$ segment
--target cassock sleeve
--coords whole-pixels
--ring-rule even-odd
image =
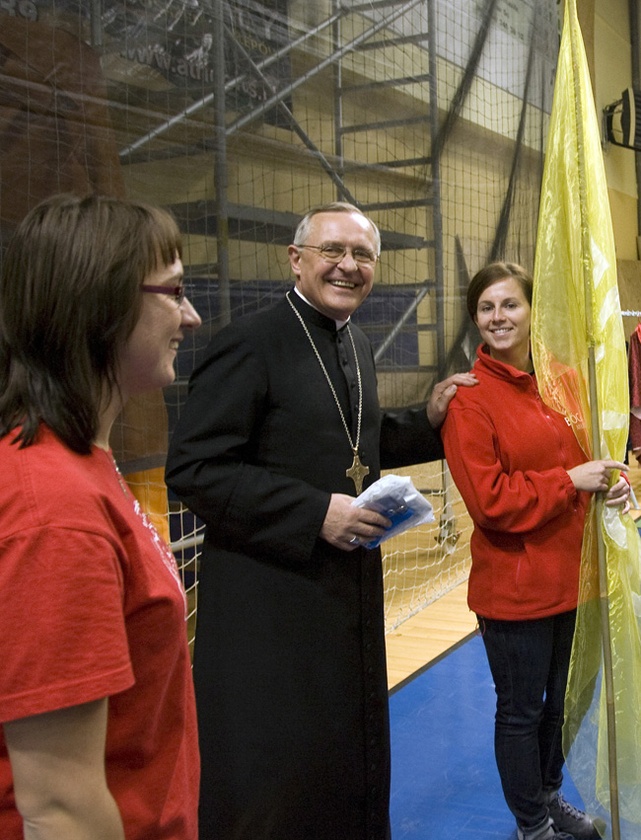
[[[437,460],[444,458],[444,452],[439,432],[430,426],[424,406],[395,411],[386,411],[382,413],[380,454],[381,452],[381,468],[389,469]]]
[[[310,561],[329,504],[330,494],[300,480],[265,468],[256,456],[258,441],[266,414],[266,374],[263,361],[251,346],[232,329],[218,334],[212,343],[206,361],[193,373],[188,397],[170,444],[166,472],[167,484],[184,504],[208,525],[208,540],[221,548],[255,556],[278,556],[280,561],[297,563]]]

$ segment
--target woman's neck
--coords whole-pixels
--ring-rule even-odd
[[[93,443],[96,446],[107,451],[111,449],[110,442],[111,431],[116,419],[122,410],[124,402],[120,393],[116,391],[112,393],[110,398],[103,400],[104,404],[99,413],[97,432]]]
[[[110,440],[111,429],[116,418],[114,418],[108,422],[103,422],[103,418],[101,418],[98,430],[93,443],[97,447],[108,451],[111,449]]]
[[[525,352],[516,350],[512,352],[502,353],[497,353],[490,348],[490,356],[495,359],[511,366],[521,371],[532,374],[534,370],[529,348]]]

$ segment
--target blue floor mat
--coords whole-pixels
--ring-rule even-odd
[[[391,816],[393,840],[515,840],[515,822],[504,801],[493,753],[493,731],[495,704],[494,689],[481,638],[475,635],[402,686],[390,699],[392,750]],[[574,804],[581,806],[581,800],[567,777],[563,787],[566,798]]]

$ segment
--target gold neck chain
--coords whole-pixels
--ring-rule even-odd
[[[286,297],[289,304],[299,321],[305,333],[327,382],[335,402],[354,458],[352,465],[346,472],[346,476],[353,480],[357,495],[362,492],[363,478],[370,473],[369,467],[361,463],[358,453],[360,443],[361,425],[363,409],[363,391],[360,367],[355,344],[349,324],[345,327],[352,346],[354,355],[358,388],[358,408],[356,437],[353,441],[351,433],[331,379],[315,343],[303,318],[291,300],[288,292]]]

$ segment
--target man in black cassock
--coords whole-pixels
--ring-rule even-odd
[[[298,227],[289,254],[296,285],[274,308],[233,321],[213,338],[205,360],[193,374],[188,397],[170,446],[166,483],[207,525],[200,564],[194,668],[202,761],[199,840],[384,840],[389,837],[390,755],[381,555],[359,545],[382,533],[388,521],[378,513],[350,504],[359,491],[377,479],[381,469],[438,459],[444,456],[436,427],[458,385],[474,383],[471,374],[459,374],[437,385],[426,408],[381,413],[371,344],[349,318],[371,291],[381,240],[376,226],[352,204],[336,203],[311,210]]]

